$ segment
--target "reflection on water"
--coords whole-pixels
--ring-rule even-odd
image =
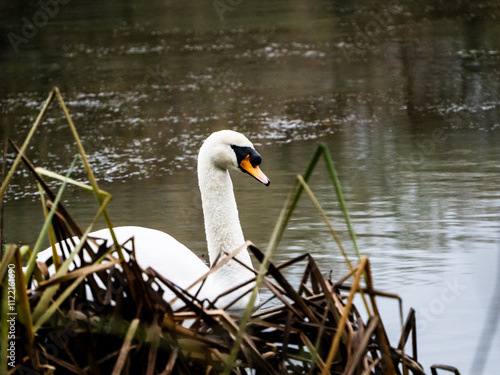
[[[205,246],[200,201],[195,173],[197,151],[204,138],[215,129],[232,128],[248,135],[263,156],[263,169],[273,182],[267,190],[244,176],[233,176],[245,236],[264,248],[295,174],[303,172],[318,141],[325,142],[332,152],[362,253],[370,256],[377,288],[401,294],[406,307],[416,307],[419,321],[419,356],[426,368],[434,361],[458,366],[464,374],[469,370],[495,282],[498,240],[500,134],[499,9],[494,1],[465,2],[459,7],[433,2],[393,1],[381,8],[379,2],[367,1],[333,3],[321,0],[309,2],[242,2],[223,11],[210,2],[150,2],[142,4],[112,1],[97,5],[82,1],[63,5],[31,34],[23,33],[23,22],[33,20],[38,4],[2,4],[1,34],[0,67],[5,77],[0,88],[1,137],[10,136],[21,144],[52,86],[60,87],[102,187],[114,194],[111,212],[115,225],[136,224],[165,230],[201,254]],[[276,261],[283,261],[307,251],[313,253],[327,275],[331,270],[335,279],[346,269],[331,237],[307,199],[302,200],[284,239]],[[41,220],[36,186],[21,172],[8,192],[5,210],[5,238],[9,241],[33,242]],[[75,153],[61,111],[54,105],[28,153],[36,164],[63,173]],[[349,253],[354,254],[331,185],[321,163],[311,183]],[[93,198],[73,188],[65,195],[71,212],[85,224],[95,212]],[[393,302],[381,302],[388,316],[390,337],[397,337],[399,322]],[[500,334],[496,333],[486,367],[491,375],[499,366]]]

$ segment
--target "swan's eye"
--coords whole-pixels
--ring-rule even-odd
[[[246,147],[231,145],[236,155],[238,167],[242,172],[249,174],[259,181],[269,187],[270,181],[261,170],[258,166],[261,164],[262,160],[260,154],[251,147]]]
[[[259,153],[254,149],[252,147],[244,146],[231,145],[231,147],[234,151],[236,155],[238,165],[240,166],[242,161],[248,157],[250,162],[253,167],[255,167],[261,164],[262,160],[262,159]]]

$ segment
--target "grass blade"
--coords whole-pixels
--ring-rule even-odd
[[[83,247],[87,239],[88,235],[92,230],[95,224],[100,217],[102,212],[109,202],[111,198],[107,197],[100,208],[95,217],[93,221],[89,226],[80,239],[80,241],[63,264],[61,266],[54,276],[59,277],[63,276],[68,270],[70,265],[73,261],[75,257],[80,251]],[[58,289],[59,285],[55,285],[48,288],[43,294],[40,300],[34,309],[33,315],[33,319],[36,320],[45,312],[49,304],[51,299]],[[105,254],[95,262],[98,263],[103,260],[106,254]]]
[[[318,147],[322,149],[323,155],[335,189],[339,203],[345,219],[348,229],[358,260],[361,260],[361,256],[357,245],[356,238],[353,228],[351,224],[348,212],[342,192],[337,174],[328,147],[324,144],[320,144]]]
[[[97,264],[87,267],[80,272],[78,272],[79,275],[73,283],[68,287],[64,291],[49,307],[41,306],[41,300],[33,314],[34,328],[35,333],[39,329],[44,322],[48,320],[57,309],[68,297],[71,293],[88,275],[100,270],[111,267],[117,262],[112,262],[104,264]],[[57,289],[60,285],[53,285],[48,288],[44,295],[52,289]],[[59,280],[60,282],[71,279],[73,277],[61,277]],[[105,254],[100,258],[99,263],[107,255]],[[51,296],[52,298],[53,292]]]
[[[0,188],[0,199],[3,199],[3,197],[12,177],[17,169],[18,166],[36,130],[47,110],[50,104],[54,97],[55,93],[53,89],[49,94],[49,95],[46,101],[28,134],[26,138],[9,171]]]
[[[58,88],[55,86],[53,90],[57,96],[60,105],[65,115],[76,143],[77,144],[77,148],[83,160],[83,162],[90,184],[92,186],[96,199],[101,207],[103,203],[103,199],[99,193],[100,189],[99,188],[92,169],[89,162],[77,131],[65,104],[61,94]],[[125,260],[123,253],[115,235],[110,217],[106,209],[103,212],[103,216],[109,230],[117,251],[121,260]]]
[[[288,220],[291,207],[289,204],[293,195],[293,187],[292,191],[288,197],[281,212],[267,248],[264,258],[261,262],[256,279],[256,284],[253,290],[248,304],[240,320],[239,328],[227,362],[223,374],[228,375],[231,371],[236,360],[243,337],[244,336],[245,328],[249,320],[257,297],[258,291],[266,274],[270,262],[277,248],[278,244]],[[299,199],[296,195],[294,202]]]
[[[28,262],[27,269],[25,275],[25,282],[28,283],[35,266],[38,253],[41,249],[42,244],[48,231],[52,218],[55,213],[63,192],[66,186],[67,180],[73,171],[76,165],[76,162],[80,159],[79,155],[76,155],[72,162],[70,167],[66,175],[66,179],[61,186],[58,192],[52,208],[49,213],[45,221],[41,231],[33,249],[33,252]]]
[[[131,347],[131,343],[139,325],[140,320],[136,317],[131,323],[128,330],[126,335],[118,358],[116,362],[113,370],[112,375],[119,375],[121,374]]]
[[[346,304],[344,312],[341,317],[341,319],[337,327],[337,331],[335,335],[326,360],[325,365],[321,373],[322,375],[326,375],[330,373],[330,369],[335,355],[337,353],[342,335],[345,329],[346,324],[348,317],[349,312],[352,306],[352,302],[357,289],[358,289],[361,277],[365,271],[366,265],[368,261],[367,258],[362,258],[362,259],[355,274],[355,276]]]
[[[53,261],[56,271],[60,268],[61,264],[61,261],[59,256],[56,250],[56,245],[55,247],[56,242],[53,227],[51,224],[48,228],[48,230],[49,242],[52,248],[52,257]],[[47,220],[47,218],[49,214],[47,210],[47,204],[45,199],[44,194],[43,188],[39,182],[38,186],[40,194],[42,206],[42,208],[45,220]]]
[[[0,265],[0,283],[2,286],[0,290],[2,291],[1,296],[1,307],[0,311],[2,319],[2,324],[0,324],[0,348],[2,355],[0,355],[0,373],[6,374],[9,360],[7,355],[9,346],[9,338],[8,334],[9,328],[8,319],[9,315],[8,296],[8,289],[7,285],[8,281],[8,272],[7,274],[8,267],[18,248],[16,245],[10,244],[6,244],[6,253]]]
[[[34,338],[34,333],[32,324],[31,309],[28,298],[26,285],[23,270],[23,264],[21,254],[19,250],[16,250],[14,258],[15,268],[16,301],[17,299],[16,310],[20,321],[24,326],[26,331],[24,337],[28,339],[26,345],[28,348],[28,353],[30,353],[33,346]]]

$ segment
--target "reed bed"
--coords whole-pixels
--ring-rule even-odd
[[[0,373],[145,374],[425,374],[417,359],[415,312],[411,308],[402,328],[399,341],[395,347],[389,341],[376,302],[377,298],[392,298],[399,301],[402,316],[401,299],[397,296],[374,289],[369,260],[359,255],[352,228],[328,149],[323,145],[318,147],[305,174],[298,176],[279,218],[265,253],[249,242],[222,259],[219,264],[229,261],[237,252],[247,248],[261,265],[255,272],[256,287],[251,294],[255,298],[257,288],[265,289],[268,299],[256,310],[252,301],[243,313],[214,308],[213,301],[199,301],[194,290],[178,287],[153,269],[142,269],[136,262],[133,237],[124,243],[110,243],[88,236],[96,222],[102,217],[111,229],[111,221],[106,209],[111,196],[99,188],[59,91],[56,87],[51,93],[24,144],[20,147],[10,142],[17,156],[0,189],[2,199],[16,168],[23,162],[39,184],[46,218],[45,224],[33,248],[7,245],[0,261],[1,304]],[[325,278],[311,254],[304,254],[283,264],[273,264],[272,258],[297,203],[305,191],[327,225],[345,258],[349,271],[336,280]],[[64,177],[31,165],[24,152],[47,108],[55,98],[59,101],[77,142],[78,155]],[[324,158],[358,258],[357,264],[352,264],[321,207],[307,183],[320,157]],[[86,229],[81,229],[61,203],[61,195],[68,183],[93,192],[99,205],[95,218]],[[35,260],[46,236],[52,244],[61,241],[62,255],[55,253],[44,263]],[[70,179],[70,175],[76,163],[83,163],[88,176],[88,185]],[[285,276],[290,267],[302,270],[299,285],[293,285]],[[167,291],[172,291],[184,306],[176,310],[163,298]],[[47,177],[60,179],[63,183],[56,194],[45,183]],[[434,365],[433,373],[439,369],[459,372],[448,366]],[[14,331],[4,323],[15,315]],[[361,308],[353,303],[355,294],[361,294]],[[4,355],[12,346],[15,350],[13,358]],[[10,290],[15,290],[15,299],[10,298]],[[23,269],[23,256],[29,259]],[[54,267],[56,271],[49,274],[49,267]]]

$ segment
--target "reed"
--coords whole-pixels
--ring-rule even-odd
[[[88,236],[101,216],[111,226],[106,208],[112,196],[99,189],[74,126],[58,90],[54,88],[26,140],[21,148],[10,142],[17,156],[0,189],[1,200],[15,169],[23,162],[38,183],[42,192],[46,220],[33,250],[8,244],[0,262],[1,327],[0,338],[0,373],[51,373],[55,371],[76,374],[328,374],[425,374],[417,359],[415,312],[410,310],[396,348],[390,345],[377,305],[377,298],[389,298],[398,300],[402,317],[402,302],[398,296],[374,289],[369,260],[360,255],[336,173],[327,146],[319,145],[305,174],[296,178],[264,253],[249,241],[224,258],[215,268],[233,259],[237,252],[247,248],[261,264],[255,272],[256,288],[251,292],[253,299],[259,287],[271,296],[254,311],[252,301],[241,315],[214,308],[213,301],[200,301],[192,288],[182,289],[151,268],[144,270],[136,262],[134,240],[110,244]],[[273,264],[273,256],[297,204],[304,191],[315,206],[345,258],[350,270],[336,281],[325,278],[311,255],[307,253],[281,264]],[[77,143],[78,156],[64,176],[33,166],[23,153],[53,98],[58,98]],[[321,157],[324,158],[358,258],[358,264],[351,264],[347,255],[324,211],[307,183]],[[93,220],[85,230],[81,229],[61,203],[61,194],[67,184],[73,184],[95,195],[99,208]],[[35,261],[42,240],[50,231],[50,243],[61,242],[61,259],[56,252],[44,263]],[[85,184],[70,179],[71,171],[78,162],[84,164],[89,181]],[[9,337],[6,322],[13,305],[17,314],[15,338]],[[290,267],[303,270],[298,287],[294,286],[285,276]],[[172,291],[185,306],[174,311],[171,304],[163,298],[166,291]],[[12,341],[16,349],[15,368],[3,355]],[[364,308],[368,317],[366,322],[354,302],[356,293],[362,294]],[[61,181],[59,192],[55,195],[45,182],[46,177]],[[8,288],[15,284],[15,306],[8,300]],[[24,269],[22,263],[22,253],[27,253],[29,259]],[[48,268],[54,263],[56,272],[49,275]],[[411,355],[405,350],[411,336]],[[438,365],[433,370],[450,368]]]

